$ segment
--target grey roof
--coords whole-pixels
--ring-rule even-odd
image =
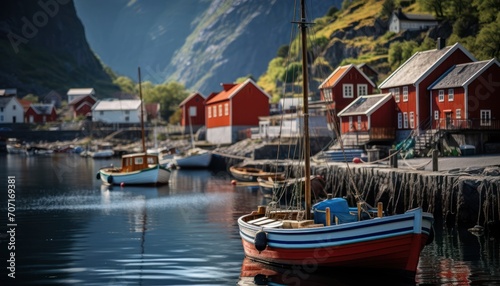
[[[378,88],[386,88],[405,85],[410,85],[415,83],[442,57],[449,51],[450,51],[453,46],[449,46],[440,50],[436,49],[425,51],[415,53],[414,55],[403,64],[395,71],[385,80],[381,84]]]
[[[467,81],[473,77],[482,69],[492,61],[487,59],[487,61],[483,61],[460,64],[455,66],[451,68],[440,78],[429,87],[429,89],[439,89],[457,87],[463,86]]]
[[[95,95],[95,92],[93,88],[72,88],[68,90],[67,95]]]
[[[12,98],[13,97],[2,97],[4,96],[0,97],[0,107],[4,107],[7,106],[7,105],[10,101]]]
[[[338,114],[339,116],[348,115],[352,115],[369,114],[373,110],[387,101],[392,96],[389,92],[384,94],[380,94],[361,96],[358,97]]]
[[[100,100],[94,105],[92,109],[96,111],[115,110],[139,110],[139,109],[141,105],[141,100],[128,100],[108,99],[104,99]]]
[[[41,114],[50,115],[54,107],[54,105],[52,104],[31,104],[30,106],[37,114]]]

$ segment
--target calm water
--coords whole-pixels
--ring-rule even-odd
[[[119,165],[118,160],[97,160],[81,158],[75,155],[58,154],[50,157],[28,157],[1,154],[0,159],[0,173],[3,189],[0,200],[0,257],[2,261],[0,285],[234,285],[239,284],[254,285],[255,275],[260,273],[268,276],[257,275],[257,282],[267,285],[356,285],[378,282],[385,285],[500,285],[500,245],[498,240],[475,236],[466,231],[437,228],[436,241],[424,249],[416,277],[402,279],[390,274],[371,273],[364,275],[344,271],[335,273],[311,273],[312,269],[277,271],[273,269],[250,269],[251,278],[240,278],[240,274],[246,267],[236,221],[239,216],[265,202],[258,192],[246,187],[235,187],[230,184],[231,178],[224,172],[178,170],[172,173],[172,182],[169,186],[155,187],[104,187],[94,178],[99,167],[112,163]],[[7,223],[7,176],[15,176],[15,279],[8,278],[9,240]],[[360,282],[360,275],[367,281]]]

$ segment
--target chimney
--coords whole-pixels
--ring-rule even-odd
[[[440,37],[438,37],[437,40],[437,49],[440,50],[444,48],[446,44],[445,43],[445,39]]]

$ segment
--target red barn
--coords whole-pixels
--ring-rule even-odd
[[[193,93],[181,102],[179,105],[182,111],[181,120],[181,125],[184,129],[184,132],[189,132],[189,126],[191,125],[194,133],[200,128],[205,125],[205,98],[199,93]]]
[[[337,114],[340,120],[340,128],[345,145],[363,145],[369,142],[376,141],[391,141],[395,139],[395,101],[390,93],[383,94],[360,96]]]
[[[433,116],[432,125],[432,129],[500,129],[500,83],[500,63],[495,59],[490,60],[474,62],[456,65],[451,68],[440,78],[430,86],[431,98],[431,112]]]
[[[79,116],[87,116],[92,113],[91,112],[92,107],[97,101],[97,99],[91,95],[80,95],[82,96],[73,97],[73,100],[67,104],[70,106],[72,112],[73,118],[75,118]]]
[[[379,87],[382,93],[392,93],[399,109],[397,117],[397,129],[409,132],[412,130],[424,130],[430,128],[431,119],[430,96],[427,88],[448,70],[452,65],[475,61],[475,59],[464,47],[457,43],[452,46],[444,47],[444,43],[438,38],[438,48],[432,50],[417,52],[404,63],[385,80],[381,83]]]
[[[237,84],[222,84],[224,90],[210,97],[205,104],[206,112],[207,141],[214,143],[233,143],[237,141],[239,131],[253,127],[259,127],[259,117],[269,115],[269,104],[270,96],[264,91],[252,80],[248,78],[245,82]]]
[[[41,123],[52,122],[57,120],[57,115],[55,107],[53,104],[31,104],[29,108],[26,110],[25,115],[25,122],[28,123]]]
[[[366,74],[354,65],[351,64],[339,67],[328,76],[319,86],[321,98],[322,101],[328,103],[327,108],[328,123],[338,122],[337,113],[342,110],[357,98],[357,97],[365,95],[372,94],[375,87],[375,85]]]

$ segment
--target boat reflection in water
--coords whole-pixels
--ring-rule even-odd
[[[321,269],[314,265],[309,265],[295,266],[283,268],[269,265],[254,261],[246,257],[243,261],[238,285],[306,285],[310,286],[339,285],[368,285],[372,284],[379,285],[415,285],[415,277],[413,273],[395,271],[395,270],[352,268],[325,268]]]

